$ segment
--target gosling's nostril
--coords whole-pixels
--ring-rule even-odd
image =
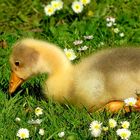
[[[9,88],[13,87],[13,83],[12,81],[9,85]]]
[[[10,86],[14,85],[13,84],[13,82],[10,82]]]

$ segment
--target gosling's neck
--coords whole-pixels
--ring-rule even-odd
[[[63,52],[54,46],[53,46],[54,48],[47,48],[49,49],[43,52],[46,52],[44,56],[43,55],[43,60],[46,61],[46,69],[47,71],[49,67],[49,76],[46,82],[45,86],[45,90],[46,96],[53,99],[54,100],[62,103],[71,102],[72,95],[71,95],[74,89],[73,88],[73,66],[70,62],[66,57],[64,53],[65,52]]]
[[[43,42],[38,44],[38,42],[36,42],[35,46],[34,44],[34,49],[36,49],[40,55],[37,67],[37,71],[39,71],[39,73],[44,73],[44,72],[48,73],[48,78],[45,85],[45,90],[44,92],[47,97],[52,98],[57,101],[62,102],[66,102],[66,101],[70,102],[71,98],[71,94],[73,89],[73,66],[69,60],[67,58],[63,51],[56,46]]]

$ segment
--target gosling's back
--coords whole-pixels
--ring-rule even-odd
[[[115,100],[124,100],[125,98],[132,97],[136,97],[136,92],[140,92],[140,49],[138,48],[115,48],[113,49],[109,49],[101,51],[98,52],[82,60],[76,67],[76,79],[75,77],[76,85],[76,94],[79,99],[78,103],[82,102],[87,105],[86,106],[90,107],[90,108],[94,106],[99,107],[105,104],[110,101]]]

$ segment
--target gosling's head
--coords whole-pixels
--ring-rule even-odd
[[[23,41],[20,41],[13,46],[13,49],[10,58],[11,71],[11,75],[9,89],[10,94],[14,92],[19,85],[20,85],[26,80],[34,75],[38,74],[39,72],[38,66],[39,60],[39,56],[40,58],[39,52],[36,51],[33,46],[35,44],[30,43],[26,43],[29,41],[25,40],[21,40]],[[33,43],[33,40],[32,41]]]

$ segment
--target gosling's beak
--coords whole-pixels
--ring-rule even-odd
[[[23,79],[18,77],[14,72],[11,72],[11,75],[9,85],[9,90],[10,96],[17,88],[17,87],[21,85],[24,81]]]

